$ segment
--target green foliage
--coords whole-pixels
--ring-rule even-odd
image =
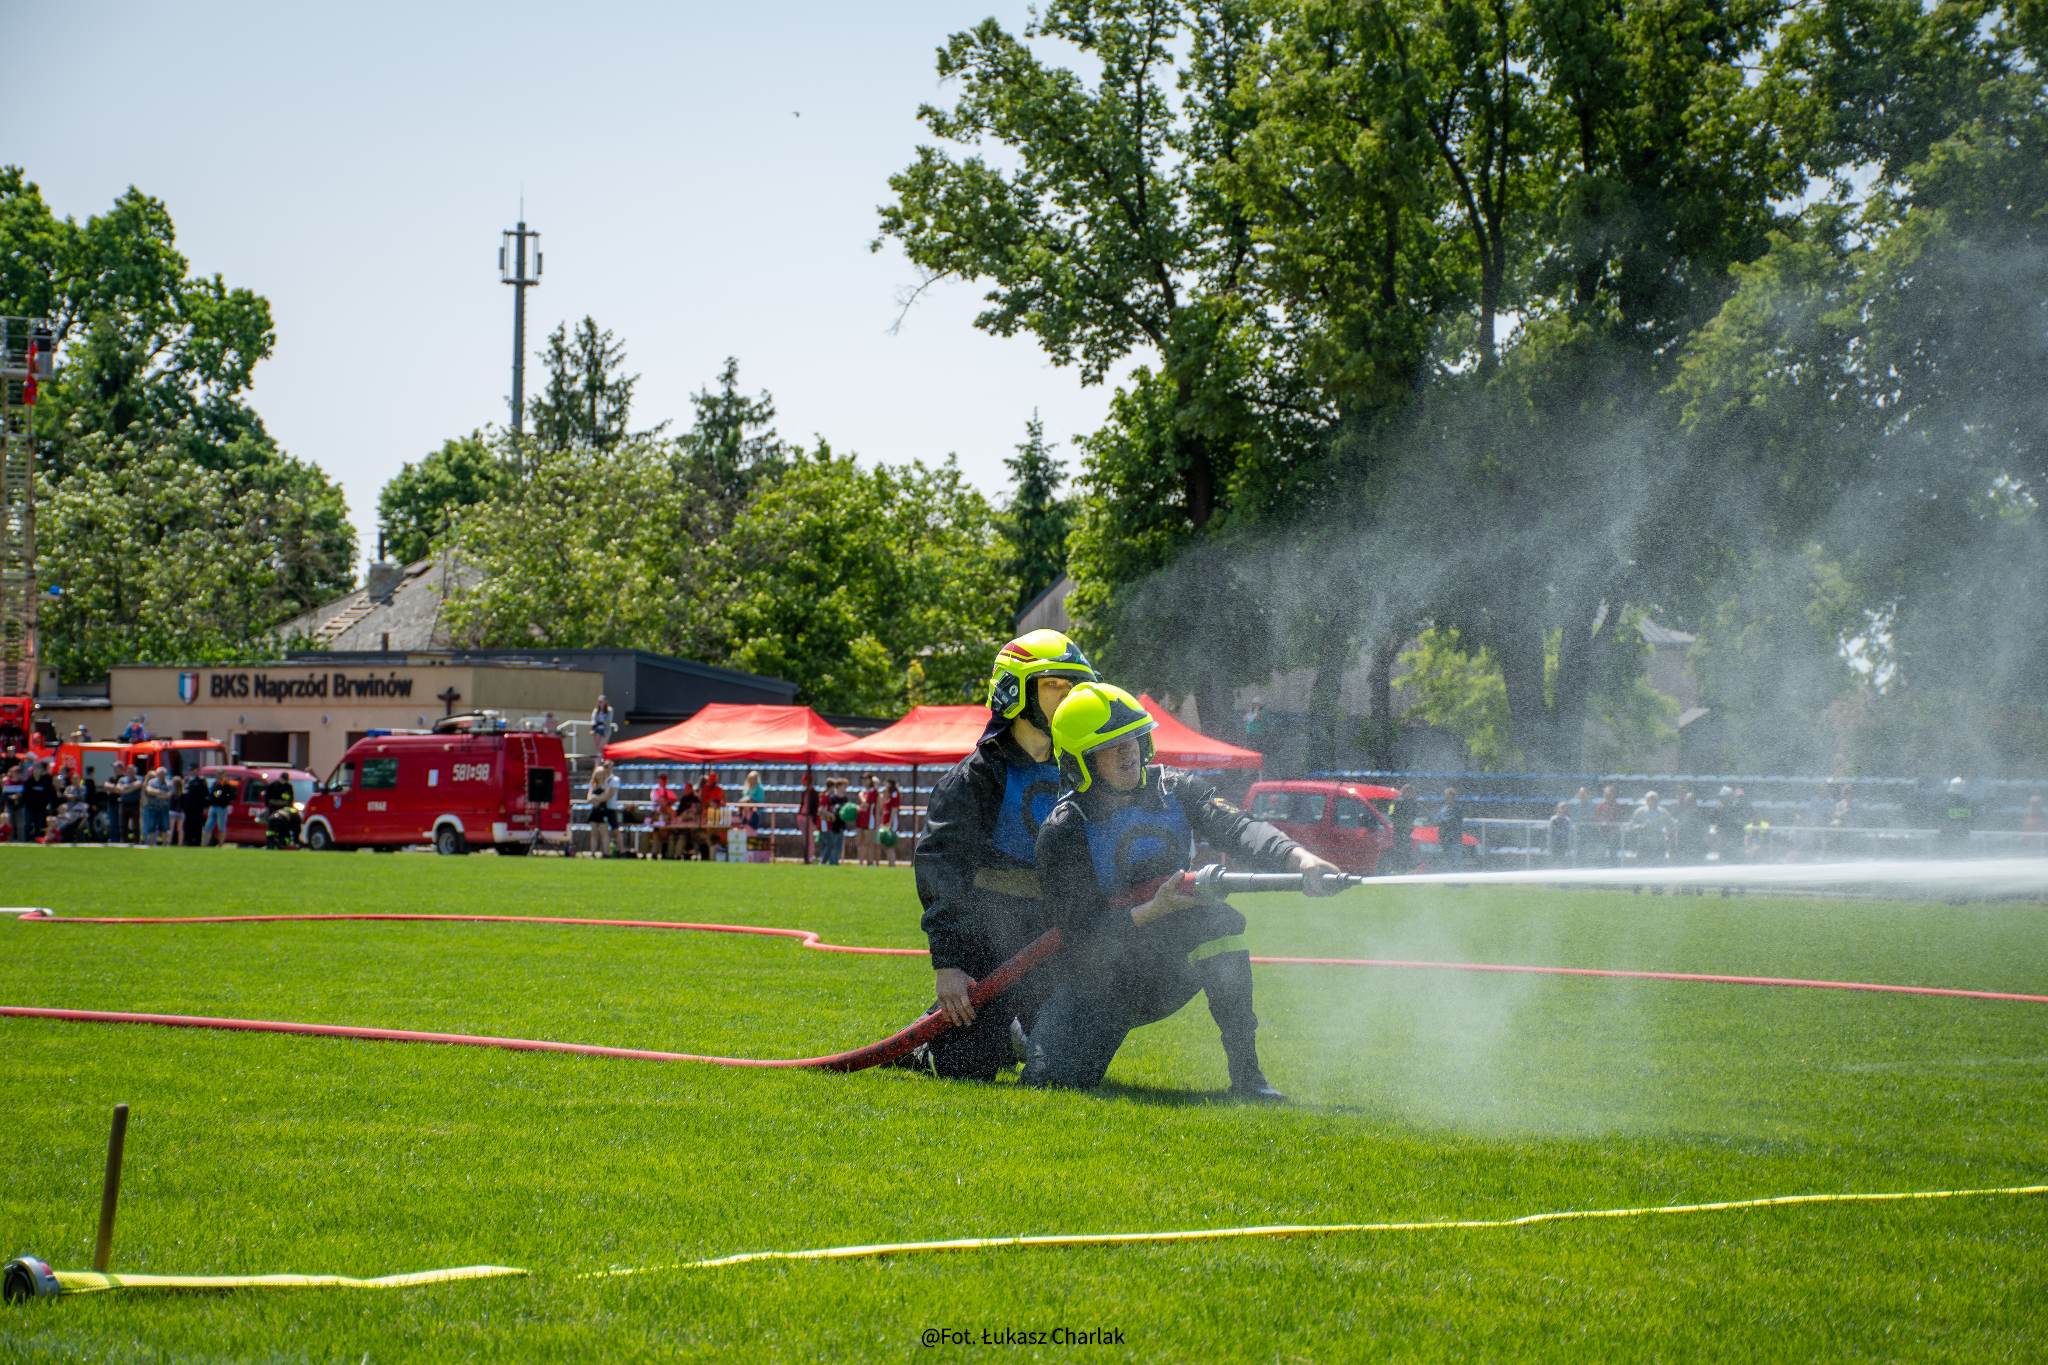
[[[1060,497],[1058,491],[1065,470],[1044,438],[1042,425],[1035,411],[1027,426],[1027,439],[1005,463],[1012,477],[1012,493],[999,525],[1011,548],[1005,571],[1018,585],[1015,611],[1020,612],[1065,573],[1068,539],[1075,513],[1074,500]]]
[[[131,187],[106,212],[83,223],[54,217],[20,168],[0,167],[0,312],[49,319],[59,336],[58,366],[37,404],[39,578],[64,590],[42,610],[42,652],[67,680],[90,678],[114,662],[237,659],[267,649],[276,623],[345,589],[352,579],[355,542],[341,490],[319,470],[281,452],[241,397],[274,342],[268,303],[247,290],[229,288],[220,277],[191,278],[166,206]]]
[[[39,576],[53,591],[41,608],[44,658],[66,679],[93,678],[117,663],[213,662],[248,658],[273,648],[272,628],[315,596],[328,594],[349,564],[322,564],[319,546],[347,532],[340,493],[316,471],[281,459],[246,479],[185,460],[191,432],[176,429],[143,446],[132,426],[128,435],[78,434],[73,448],[85,456],[67,477],[38,479]]]
[[[925,106],[918,116],[946,147],[927,146],[889,182],[896,199],[881,210],[882,240],[895,239],[929,282],[949,277],[986,282],[988,306],[976,324],[997,335],[1032,334],[1058,364],[1078,364],[1085,381],[1099,382],[1136,352],[1157,364],[1133,377],[1113,432],[1089,444],[1083,480],[1107,537],[1091,537],[1085,515],[1071,565],[1090,648],[1121,672],[1205,697],[1205,711],[1220,710],[1251,656],[1199,647],[1177,618],[1132,631],[1133,607],[1110,599],[1137,594],[1170,547],[1203,536],[1230,509],[1237,463],[1246,449],[1273,449],[1256,413],[1268,386],[1247,333],[1265,325],[1244,304],[1254,250],[1243,216],[1201,180],[1200,169],[1235,149],[1246,120],[1236,100],[1258,24],[1249,4],[1148,0],[1061,0],[1036,13],[1019,38],[992,20],[953,35],[938,54],[938,74],[960,90],[952,107]],[[1077,53],[1087,76],[1042,56],[1057,45]],[[1123,467],[1116,456],[1139,450],[1158,476]],[[1164,497],[1135,503],[1121,495],[1141,483]],[[1146,552],[1125,554],[1108,540],[1142,543]]]
[[[120,436],[139,422],[149,443],[161,432],[182,431],[191,458],[213,464],[219,447],[239,435],[261,433],[260,423],[238,399],[275,342],[268,302],[246,289],[230,289],[220,277],[191,277],[186,259],[176,250],[173,224],[165,204],[130,187],[109,210],[84,222],[55,218],[19,167],[0,167],[0,222],[8,263],[0,272],[0,312],[51,320],[59,342],[60,369],[41,394],[37,413],[42,462],[61,479],[85,453],[78,446],[87,434]]]
[[[1423,630],[1413,647],[1401,651],[1395,685],[1415,698],[1403,716],[1456,735],[1464,742],[1474,768],[1491,771],[1519,763],[1522,757],[1512,750],[1506,691],[1498,663],[1484,646],[1474,654],[1463,649],[1458,629],[1433,627]]]
[[[712,635],[702,592],[704,512],[665,444],[636,442],[616,447],[600,460],[578,450],[536,451],[531,473],[461,515],[452,544],[453,559],[472,581],[451,594],[444,609],[454,638],[474,647],[636,648],[699,656]]]
[[[934,700],[965,701],[985,678],[991,644],[1008,636],[1015,583],[1003,569],[1007,548],[987,501],[963,481],[955,464],[864,467],[822,445],[757,493],[716,546],[713,576],[720,605],[726,663],[798,683],[803,698],[826,711],[898,715],[913,688]]]
[[[530,403],[528,415],[533,441],[541,451],[611,451],[630,439],[644,439],[658,434],[661,428],[635,434],[629,431],[632,394],[640,376],[625,374],[625,345],[587,315],[571,334],[567,324],[559,325],[548,337],[540,358],[546,375],[544,391]]]
[[[417,462],[408,463],[381,489],[378,508],[387,554],[398,563],[410,563],[425,558],[436,545],[444,541],[463,510],[487,501],[509,488],[515,479],[512,464],[477,431],[466,437],[453,438]]]
[[[691,481],[716,503],[722,527],[758,486],[777,477],[794,452],[775,435],[775,404],[767,391],[750,398],[739,391],[737,359],[727,358],[713,389],[700,390],[691,395],[696,420],[680,442],[683,464]]]

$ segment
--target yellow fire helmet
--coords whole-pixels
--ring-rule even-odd
[[[1141,762],[1147,766],[1140,783],[1149,782],[1149,766],[1156,750],[1152,736],[1156,723],[1137,698],[1123,689],[1107,683],[1087,682],[1075,686],[1053,715],[1050,734],[1062,777],[1076,793],[1085,793],[1093,786],[1093,773],[1087,757],[1091,752],[1126,739],[1136,738],[1141,745]]]
[[[1039,707],[1031,679],[1042,676],[1061,676],[1094,682],[1099,676],[1084,654],[1063,632],[1042,628],[1010,641],[998,651],[992,672],[988,705],[995,716],[1007,721],[1025,715],[1042,730],[1049,730],[1049,719]]]

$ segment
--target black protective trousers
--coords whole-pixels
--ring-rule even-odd
[[[978,1008],[972,1025],[950,1029],[929,1045],[935,1074],[948,1079],[993,1080],[999,1071],[1014,1063],[1009,1030],[1013,1017],[1029,1032],[1052,987],[1053,964],[1043,964],[1002,995]],[[963,967],[978,982],[1042,934],[1037,902],[992,898],[983,904],[970,960]]]
[[[1256,1028],[1249,950],[1206,951],[1218,941],[1243,934],[1244,917],[1226,905],[1181,911],[1120,941],[1105,938],[1048,966],[1057,976],[1030,1032],[1030,1056],[1021,1081],[1026,1085],[1084,1089],[1098,1086],[1129,1031],[1168,1018],[1202,992],[1220,1035],[1234,1081],[1246,1066],[1256,1071]]]

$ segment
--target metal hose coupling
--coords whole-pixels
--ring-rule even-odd
[[[7,1262],[0,1272],[0,1298],[9,1303],[19,1302],[32,1297],[54,1297],[63,1292],[55,1273],[47,1263],[32,1256],[24,1255]]]

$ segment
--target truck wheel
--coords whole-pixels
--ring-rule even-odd
[[[458,856],[467,852],[466,844],[461,832],[452,825],[443,825],[436,832],[434,844],[437,853],[446,856]]]
[[[325,824],[317,824],[305,831],[304,844],[308,849],[316,852],[332,850],[335,846],[330,832]]]
[[[531,851],[531,845],[523,842],[508,842],[495,845],[498,854],[502,856],[525,856]]]

